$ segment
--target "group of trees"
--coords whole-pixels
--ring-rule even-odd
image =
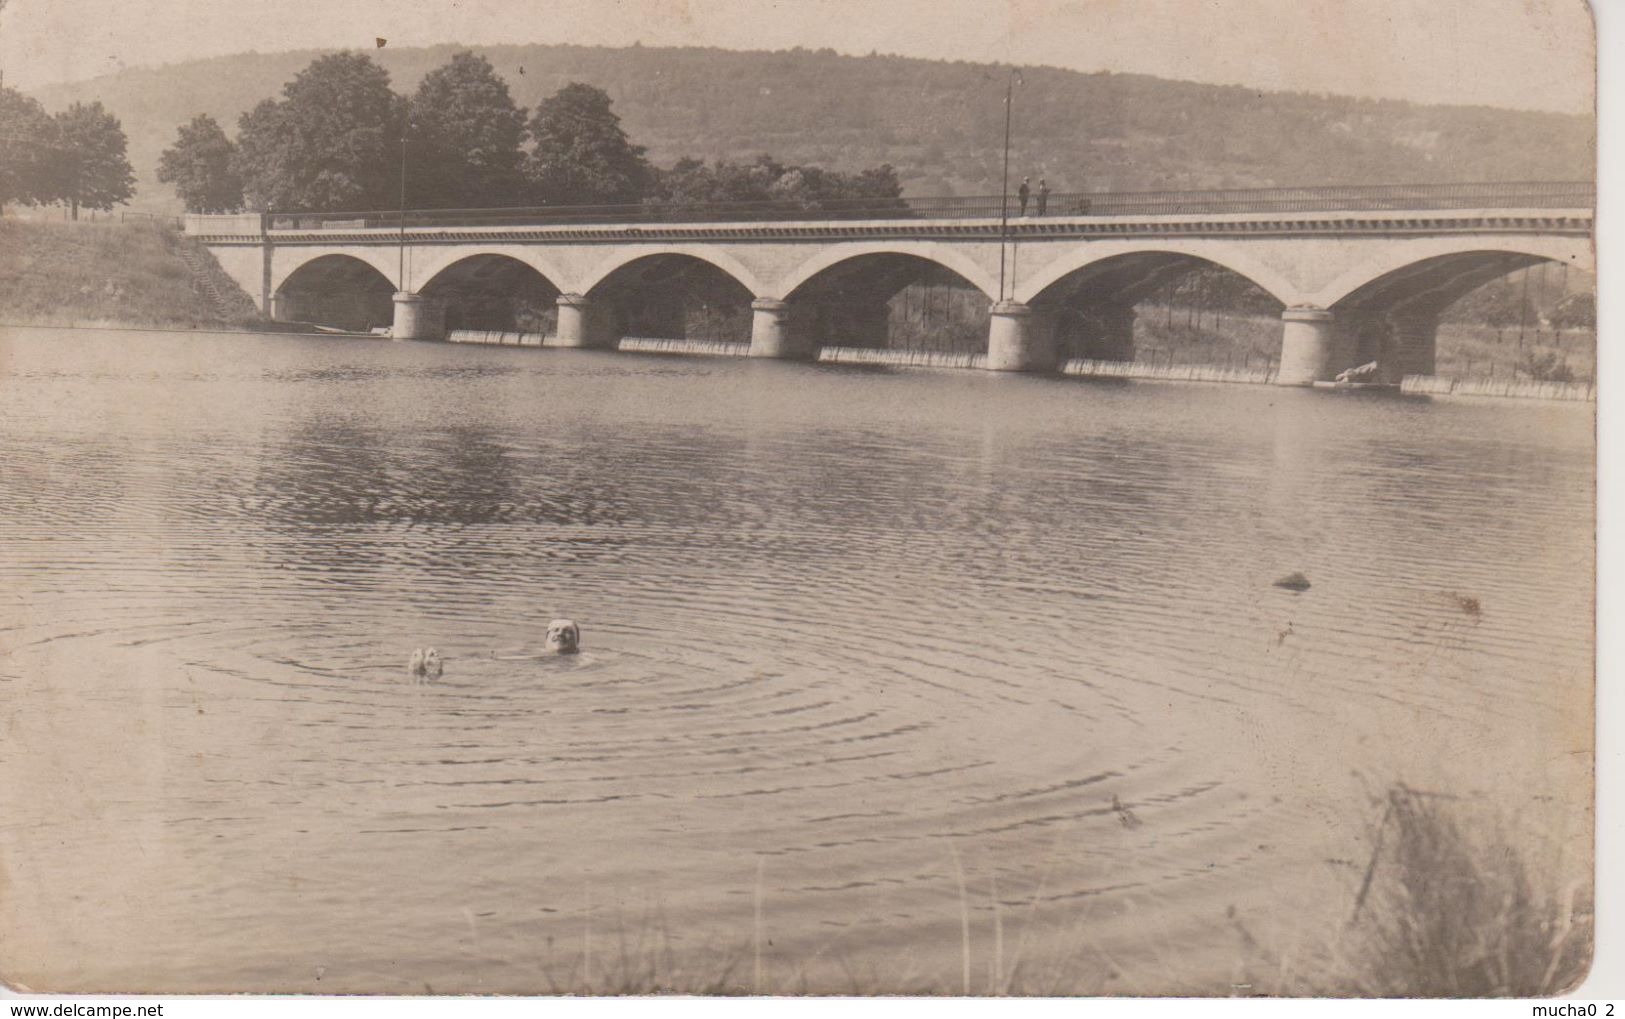
[[[761,155],[752,163],[734,163],[719,159],[709,166],[694,158],[682,158],[668,170],[656,171],[647,200],[660,205],[682,206],[698,204],[746,202],[807,208],[862,199],[867,210],[901,196],[901,186],[890,164],[851,174],[809,166],[784,165],[769,155]]]
[[[106,210],[129,199],[134,193],[134,174],[126,155],[126,138],[119,121],[98,103],[76,103],[51,116],[37,101],[13,89],[0,87],[0,208],[7,204],[35,205],[61,203],[69,207],[75,220],[81,207]]]
[[[184,126],[159,163],[159,180],[171,184],[191,212],[221,212],[242,209],[306,212],[393,208],[401,202],[416,209],[645,203],[674,204],[727,201],[783,201],[805,206],[839,198],[897,199],[902,189],[890,165],[852,174],[780,164],[765,155],[750,165],[682,159],[668,171],[651,166],[643,147],[630,142],[606,92],[574,82],[542,100],[530,114],[515,104],[508,87],[485,57],[463,51],[427,74],[411,97],[394,94],[386,71],[365,54],[348,52],[319,57],[284,86],[282,98],[264,100],[240,118],[234,143],[211,117],[200,115]]]

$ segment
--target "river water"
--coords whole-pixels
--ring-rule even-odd
[[[1364,867],[1378,796],[1395,780],[1452,792],[1491,816],[1571,848],[1540,869],[1574,877],[1589,863],[1594,409],[1587,405],[1362,397],[1261,387],[1128,383],[626,354],[400,344],[364,339],[10,329],[0,341],[0,976],[35,989],[447,992],[703,989],[787,992],[1243,993],[1337,929]],[[584,654],[535,657],[552,616],[580,621]],[[407,655],[428,644],[446,655],[439,682],[408,682]],[[1301,593],[1271,585],[1296,570],[1313,584]]]

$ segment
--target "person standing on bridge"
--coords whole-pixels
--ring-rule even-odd
[[[1039,217],[1046,215],[1047,203],[1050,193],[1050,189],[1045,178],[1041,178],[1039,184],[1036,194],[1037,202],[1036,210]]]
[[[1030,190],[1029,184],[1030,178],[1024,177],[1018,189],[1017,193],[1019,209],[1019,215],[1025,216],[1029,200]]]

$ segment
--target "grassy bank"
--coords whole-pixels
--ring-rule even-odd
[[[257,320],[251,299],[223,273],[208,252],[174,230],[152,223],[56,223],[0,219],[0,323],[50,325],[124,324],[134,326],[197,328],[241,328]],[[205,281],[212,282],[218,303]]]
[[[1503,826],[1457,799],[1396,784],[1387,793],[1371,837],[1371,852],[1354,893],[1347,927],[1316,949],[1311,947],[1301,965],[1269,993],[1369,997],[1549,997],[1570,991],[1583,980],[1589,968],[1594,940],[1592,889],[1588,881],[1564,885],[1556,862],[1521,838],[1509,838]]]
[[[738,994],[1089,995],[1121,993],[1311,997],[1547,998],[1569,992],[1585,978],[1594,940],[1592,883],[1527,830],[1514,835],[1512,818],[1479,801],[1394,784],[1377,796],[1360,860],[1329,860],[1324,880],[1342,915],[1274,928],[1268,921],[1269,909],[1229,907],[1211,917],[1215,932],[1235,937],[1235,963],[1228,983],[1191,971],[1175,948],[1164,958],[1114,957],[1115,948],[1098,940],[1086,909],[1070,919],[1039,915],[1042,885],[1029,901],[967,878],[954,857],[961,937],[961,965],[913,972],[834,952],[839,976],[808,977],[803,963],[774,953],[759,906],[754,930],[741,930],[732,942],[687,949],[655,917],[616,926],[600,944],[549,942],[541,977],[551,994]]]

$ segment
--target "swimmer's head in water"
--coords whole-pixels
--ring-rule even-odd
[[[408,664],[408,674],[414,678],[425,679],[439,678],[442,674],[443,664],[440,654],[435,648],[431,647],[427,649],[420,648],[413,651]]]
[[[548,625],[545,642],[547,650],[557,653],[574,653],[579,650],[580,638],[579,626],[572,620],[566,619],[553,619]]]

